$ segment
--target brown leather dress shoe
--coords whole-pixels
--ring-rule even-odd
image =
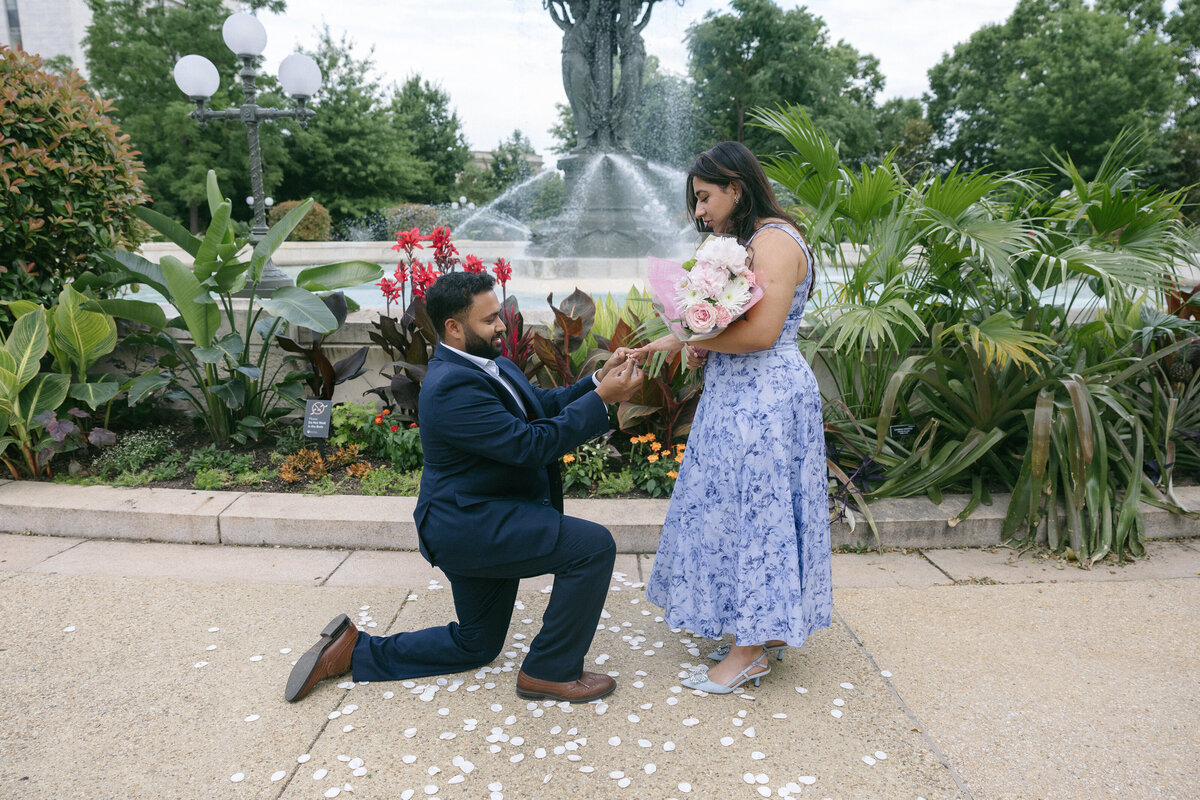
[[[346,614],[342,614],[332,620],[321,633],[320,640],[299,658],[288,677],[285,693],[286,702],[294,702],[303,698],[322,680],[344,674],[350,670],[352,653],[358,637],[358,630]]]
[[[516,692],[520,697],[528,699],[549,699],[574,703],[585,703],[607,696],[615,689],[616,682],[611,676],[584,671],[578,680],[566,682],[554,682],[534,678],[520,670],[518,674]]]

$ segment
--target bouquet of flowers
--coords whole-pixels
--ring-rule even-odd
[[[681,264],[653,257],[649,259],[648,285],[656,310],[673,334],[682,341],[698,341],[714,337],[761,299],[762,293],[748,264],[749,252],[733,238],[713,235],[704,241],[693,258]]]

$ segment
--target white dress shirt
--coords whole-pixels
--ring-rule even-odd
[[[475,364],[500,382],[503,387],[511,394],[523,412],[528,416],[528,412],[520,396],[516,390],[503,375],[494,360],[483,358],[463,351],[446,344],[443,340],[441,344],[449,350]],[[598,370],[591,375],[594,384],[599,387]]]

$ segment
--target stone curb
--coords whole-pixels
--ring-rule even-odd
[[[244,492],[92,486],[5,480],[0,481],[0,530],[95,539],[120,539],[189,543],[386,550],[416,550],[418,541],[412,517],[414,497],[322,496]],[[966,506],[967,496],[946,496],[939,507],[924,497],[880,500],[870,506],[884,548],[919,548],[984,547],[998,545],[1008,495],[995,495],[991,506],[981,506],[966,520],[953,526],[949,522]],[[644,499],[566,499],[565,513],[604,525],[612,532],[621,553],[654,553],[669,501]],[[1200,521],[1143,504],[1147,539],[1200,537]],[[832,547],[875,545],[867,523],[859,515],[853,528],[846,520],[831,525]],[[1200,486],[1175,490],[1184,507],[1200,509]]]

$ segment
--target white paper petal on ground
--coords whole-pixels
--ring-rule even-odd
[[[888,755],[882,751],[877,751],[874,753],[874,757],[879,760],[886,760]]]
[[[694,717],[690,717],[683,720],[682,725],[690,727],[699,724],[700,720]]]
[[[613,736],[608,739],[608,744],[615,747],[621,745],[621,740],[619,736]]]
[[[325,778],[328,774],[328,770],[324,768],[320,768],[314,772],[312,776],[313,780],[321,780]]]
[[[270,778],[270,782],[276,782],[283,779],[287,773],[283,770],[279,770],[272,774]]]
[[[239,772],[234,774],[230,778],[231,781],[236,783],[242,781],[245,777],[244,773]]]
[[[311,758],[311,754],[304,754],[297,757],[297,762],[301,764],[307,763]]]
[[[248,722],[247,723],[256,721],[260,719],[260,715],[256,714],[252,714],[244,718],[244,722]]]
[[[218,632],[220,629],[218,627],[210,627],[207,631],[211,633]]]
[[[807,688],[800,686],[796,686],[798,687],[795,687],[796,692],[801,693],[799,694],[804,694],[808,692]]]
[[[893,677],[893,675],[890,671],[886,670],[882,670],[880,674],[882,677],[889,678]]]
[[[332,787],[325,791],[324,797],[329,798],[334,798],[341,794],[341,787],[336,787]]]
[[[837,718],[841,718],[843,713],[840,709],[834,708],[830,712],[833,717]]]
[[[844,682],[840,684],[841,688],[845,689],[850,690],[854,689],[854,685],[848,682]]]
[[[766,758],[766,754],[758,751],[751,752],[751,758],[754,760],[762,760]]]
[[[671,741],[666,741],[663,745],[663,750],[668,752],[673,751],[676,749],[675,743]]]
[[[835,698],[832,703],[836,706],[841,707],[845,705],[845,701],[840,698]]]
[[[867,756],[863,756],[862,759],[863,762],[870,766],[876,764],[876,759],[869,755]]]
[[[729,736],[725,736],[720,739],[720,744],[727,747],[733,744],[735,740]]]
[[[690,793],[692,789],[691,784],[686,782],[682,782],[678,784],[678,788],[681,792],[686,793]]]

